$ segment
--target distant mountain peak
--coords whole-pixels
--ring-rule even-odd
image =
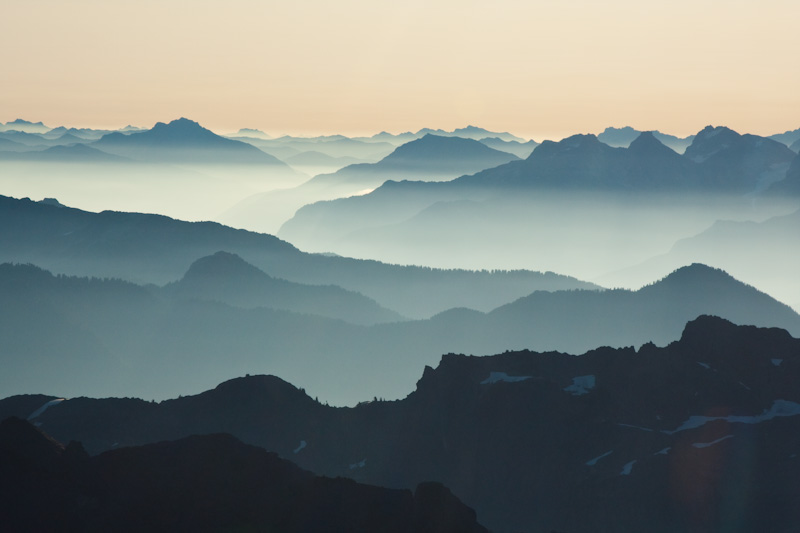
[[[614,127],[606,127],[602,133],[604,134],[613,133],[635,133],[639,131],[630,126],[624,126],[620,128]]]
[[[170,121],[169,123],[157,122],[153,128],[153,130],[167,128],[188,131],[199,130],[210,131],[203,127],[197,122],[183,117]]]
[[[654,132],[650,131],[646,131],[639,134],[631,143],[628,148],[634,152],[651,154],[660,152],[667,153],[671,155],[677,155],[674,151],[665,145],[655,137]]]
[[[62,204],[55,198],[45,198],[37,202],[41,204],[54,206],[60,208],[62,208],[67,207]]]
[[[6,125],[17,125],[38,126],[44,126],[43,122],[32,122],[19,118],[7,123]]]
[[[597,136],[593,134],[575,134],[560,141],[559,144],[566,147],[577,147],[584,146],[590,144],[594,144],[599,143]]]
[[[571,151],[580,151],[594,147],[607,146],[600,142],[596,136],[592,134],[576,134],[558,141],[545,141],[533,151],[529,159],[536,157],[547,155],[551,155]]]
[[[246,375],[248,376],[234,378],[219,384],[210,393],[231,398],[258,397],[263,400],[267,398],[280,399],[282,404],[290,401],[314,401],[301,390],[292,384],[274,375]]]
[[[427,133],[420,138],[403,144],[383,160],[390,161],[404,159],[437,159],[458,157],[459,158],[474,158],[489,155],[501,156],[508,160],[513,160],[515,156],[491,148],[473,139],[454,136],[444,136]]]
[[[723,126],[716,126],[708,125],[699,132],[696,136],[696,138],[707,139],[714,137],[720,134],[732,134],[739,137],[739,134],[733,130],[727,127]]]
[[[660,280],[649,286],[651,287],[662,286],[660,287],[671,286],[686,288],[701,286],[708,288],[712,288],[715,284],[723,283],[728,284],[747,285],[739,281],[722,269],[715,268],[701,263],[692,263],[692,264],[678,268]]]
[[[247,279],[268,277],[265,273],[249,263],[236,254],[223,251],[219,251],[209,256],[203,257],[193,262],[184,276],[183,280],[203,279],[211,277],[224,277],[228,278],[233,277],[240,279]]]
[[[737,142],[743,136],[731,129],[723,126],[713,126],[709,125],[702,129],[695,137],[692,142],[687,148],[684,155],[696,163],[702,163],[721,151],[730,147],[731,143]]]

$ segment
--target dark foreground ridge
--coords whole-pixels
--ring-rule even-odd
[[[415,491],[387,489],[360,484],[348,479],[318,477],[275,455],[224,434],[200,436],[107,452],[90,458],[76,442],[65,447],[16,417],[0,422],[0,511],[4,531],[136,531],[215,531],[346,532],[487,532],[476,521],[475,514],[438,483],[421,483]]]
[[[479,514],[481,522],[494,531],[589,533],[599,531],[720,531],[732,523],[743,531],[790,532],[800,523],[800,388],[800,341],[781,329],[736,325],[717,317],[703,316],[687,324],[680,340],[662,348],[648,343],[640,348],[599,348],[578,357],[561,353],[509,352],[487,358],[446,354],[436,369],[427,367],[414,392],[402,401],[370,401],[353,408],[333,408],[319,403],[297,388],[274,376],[255,376],[230,380],[203,394],[157,403],[131,399],[71,399],[53,404],[31,420],[62,442],[81,441],[91,455],[112,448],[227,431],[248,444],[260,446],[320,475],[350,477],[359,482],[407,490],[428,479],[440,482]],[[24,396],[0,400],[0,416],[28,417],[52,396]]]

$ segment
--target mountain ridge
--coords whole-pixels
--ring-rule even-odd
[[[403,400],[388,402],[375,399],[350,408],[331,408],[313,400],[301,390],[276,377],[252,376],[229,381],[201,395],[154,403],[113,400],[69,399],[48,409],[35,420],[58,439],[80,439],[95,454],[117,443],[125,446],[223,429],[254,445],[270,449],[319,474],[346,475],[357,480],[402,489],[413,487],[419,478],[439,480],[476,511],[484,524],[501,533],[531,528],[589,533],[605,527],[623,527],[628,531],[660,529],[681,532],[712,530],[737,513],[723,503],[727,476],[737,477],[749,488],[747,504],[752,510],[741,523],[763,531],[782,531],[800,517],[791,502],[799,495],[794,480],[799,469],[791,455],[799,443],[800,399],[795,383],[800,377],[800,340],[780,329],[738,326],[718,317],[701,316],[686,323],[679,338],[665,347],[596,348],[578,357],[561,352],[510,351],[485,358],[445,353],[435,367],[425,367],[414,391]],[[682,490],[710,478],[717,479],[700,492]],[[747,449],[753,470],[734,458]],[[677,468],[686,481],[677,488],[670,484]],[[758,473],[756,478],[745,477],[748,471]]]

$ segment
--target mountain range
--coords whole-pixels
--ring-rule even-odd
[[[0,378],[0,389],[17,393],[56,389],[66,396],[119,394],[159,399],[204,389],[223,379],[250,372],[276,374],[337,405],[348,405],[373,396],[400,398],[409,392],[419,368],[433,363],[442,352],[485,354],[511,349],[561,350],[580,353],[597,346],[636,346],[652,341],[663,345],[679,337],[683,324],[701,314],[714,314],[745,324],[782,327],[797,335],[800,331],[800,316],[785,305],[715,269],[699,265],[682,268],[657,283],[634,292],[625,290],[536,292],[486,313],[463,308],[451,309],[426,320],[378,323],[397,317],[361,296],[335,288],[299,286],[270,278],[230,254],[220,254],[198,261],[180,282],[162,288],[136,285],[118,280],[56,276],[31,265],[0,265],[0,287],[4,296],[0,334],[4,341],[0,361],[6,371]]]
[[[202,394],[155,403],[132,399],[66,399],[49,396],[19,396],[0,400],[0,415],[27,418],[57,439],[81,441],[89,453],[224,431],[252,445],[263,447],[320,475],[353,477],[356,481],[400,489],[414,488],[421,480],[438,480],[477,512],[481,522],[494,531],[568,531],[578,533],[612,530],[693,532],[722,530],[730,522],[746,530],[772,532],[789,531],[798,521],[797,455],[800,400],[795,384],[800,375],[800,340],[779,329],[738,326],[717,317],[702,316],[686,324],[680,339],[660,349],[649,342],[638,348],[598,348],[578,357],[557,352],[507,352],[487,358],[445,354],[436,368],[426,367],[413,393],[398,402],[375,400],[350,408],[331,408],[282,380],[271,376],[252,376],[228,381]],[[122,457],[124,449],[97,457]]]
[[[598,288],[595,285],[557,274],[526,271],[490,271],[442,270],[423,267],[401,266],[328,255],[305,253],[273,236],[234,229],[212,222],[191,223],[156,215],[114,212],[94,213],[0,196],[0,262],[34,263],[56,273],[76,275],[119,278],[143,284],[152,283],[160,285],[179,280],[197,259],[222,251],[233,253],[271,276],[295,282],[316,285],[335,285],[358,292],[407,317],[424,318],[453,307],[466,307],[487,311],[536,290],[554,290],[578,288]]]
[[[308,251],[330,251],[344,255],[439,266],[464,265],[474,268],[520,267],[528,264],[589,279],[633,265],[665,252],[678,240],[700,232],[719,219],[753,220],[785,213],[786,206],[797,205],[797,197],[782,191],[793,181],[790,165],[798,156],[784,145],[770,139],[740,134],[728,129],[708,127],[701,131],[683,156],[664,146],[650,133],[641,134],[628,148],[611,148],[590,135],[573,136],[557,143],[545,141],[526,160],[516,161],[442,183],[388,182],[367,195],[305,205],[276,234]],[[473,253],[476,248],[485,251],[479,256]]]
[[[418,531],[519,533],[793,531],[800,522],[797,450],[800,445],[800,290],[797,230],[800,225],[800,129],[762,138],[711,125],[686,139],[627,127],[540,143],[476,127],[361,136],[274,137],[250,128],[223,137],[185,118],[143,129],[53,128],[18,118],[0,129],[0,242],[0,529],[19,531]]]
[[[426,133],[425,136],[397,147],[393,152],[376,163],[365,163],[349,165],[332,174],[321,174],[292,189],[260,193],[244,200],[223,215],[223,220],[231,225],[259,231],[274,232],[303,205],[319,201],[352,196],[368,192],[389,180],[410,179],[429,181],[443,181],[503,164],[518,159],[514,155],[490,148],[475,140],[456,137],[441,137]]]

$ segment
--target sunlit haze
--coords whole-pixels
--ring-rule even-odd
[[[793,0],[743,1],[714,0],[658,2],[533,1],[411,0],[391,3],[359,0],[286,2],[247,0],[109,2],[105,1],[3,0],[0,21],[0,45],[4,51],[0,80],[0,123],[22,118],[53,126],[102,127],[143,126],[185,115],[218,132],[231,132],[243,127],[257,128],[272,134],[372,134],[382,130],[398,132],[429,127],[451,129],[471,124],[541,140],[625,125],[683,135],[693,134],[708,124],[722,124],[741,132],[768,135],[799,127],[800,118],[800,71],[797,67],[796,22],[800,4]]]

